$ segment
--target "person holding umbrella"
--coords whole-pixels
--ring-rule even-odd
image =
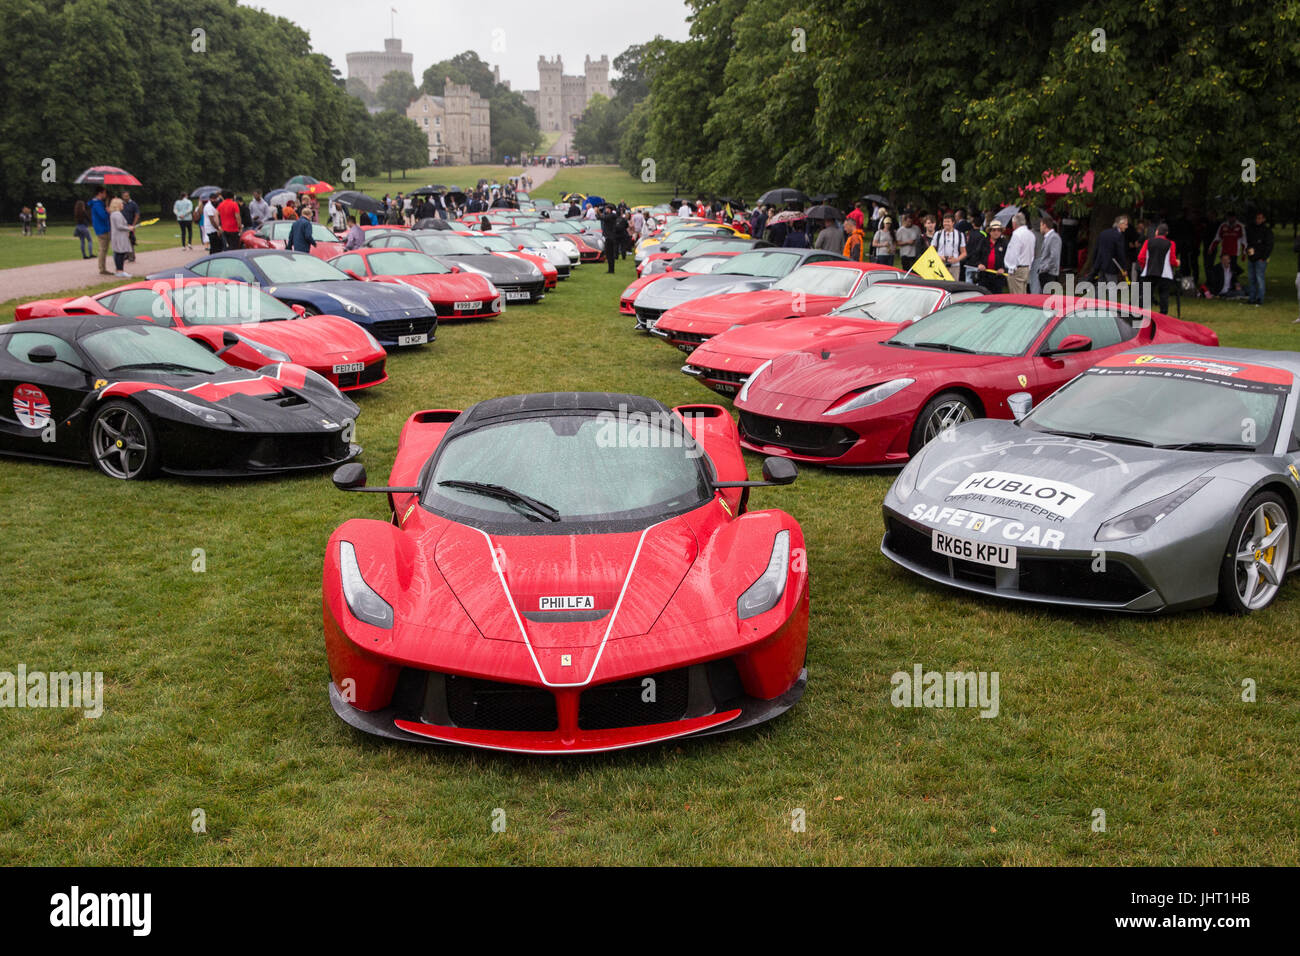
[[[618,248],[618,217],[612,206],[606,205],[600,220],[602,233],[605,241],[605,257],[607,261],[609,274],[614,274]],[[594,210],[594,205],[589,209]]]
[[[362,247],[365,243],[365,234],[359,224],[356,213],[348,215],[347,219],[350,225],[346,235],[345,247],[345,251],[351,251]]]
[[[131,228],[129,235],[129,240],[131,247],[128,254],[128,261],[134,262],[136,238],[134,228],[140,223],[140,212],[139,205],[132,199],[129,191],[124,190],[121,196],[123,204],[123,214]]]
[[[183,191],[173,205],[173,213],[178,223],[182,248],[189,249],[192,243],[192,225],[193,203]]]
[[[98,256],[99,274],[104,275],[113,275],[106,269],[106,261],[111,239],[111,222],[109,212],[106,206],[107,190],[105,186],[99,185],[95,189],[94,197],[89,204],[92,221],[92,227],[98,240]]]
[[[837,252],[843,249],[846,241],[845,233],[839,226],[835,218],[828,215],[823,219],[823,228],[819,231],[814,244],[815,249]],[[817,210],[812,210],[809,215],[816,215]],[[829,207],[821,207],[829,212]]]

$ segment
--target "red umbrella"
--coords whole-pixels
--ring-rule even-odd
[[[1072,193],[1068,181],[1068,174],[1051,175],[1045,172],[1043,182],[1031,184],[1025,187],[1020,191],[1036,191],[1040,190],[1048,196],[1063,196]],[[1094,171],[1088,170],[1077,184],[1073,191],[1077,192],[1092,193],[1094,186]]]
[[[316,195],[333,192],[335,188],[326,182],[322,181],[310,184],[299,191],[303,193]]]
[[[118,167],[110,166],[92,166],[84,171],[75,179],[75,183],[80,184],[138,186],[143,185],[138,179],[128,172]]]

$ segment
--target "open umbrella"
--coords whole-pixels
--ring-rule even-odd
[[[313,177],[301,174],[292,177],[285,183],[283,188],[293,190],[296,192],[302,191],[304,187],[319,182]]]
[[[776,213],[768,222],[772,224],[799,221],[803,221],[806,217],[803,212],[794,210],[787,210]]]
[[[846,217],[837,209],[828,205],[816,205],[810,209],[805,213],[806,217],[814,220],[823,219],[842,220]]]
[[[465,204],[467,200],[467,195],[464,191],[453,188],[446,193],[447,198],[459,205]]]
[[[443,193],[447,191],[447,187],[442,185],[425,185],[412,190],[409,194],[413,196],[433,195]]]
[[[314,195],[318,195],[333,192],[334,188],[328,182],[320,181],[308,185],[300,191],[304,193]]]
[[[994,219],[1006,226],[1010,221],[1014,215],[1020,212],[1020,207],[1013,205],[1009,205],[1004,207],[994,215]]]
[[[1047,197],[1069,195],[1071,191],[1068,180],[1069,176],[1064,173],[1055,175],[1045,172],[1041,182],[1031,184],[1022,188],[1021,192],[1034,191],[1042,191]],[[1088,170],[1083,175],[1072,192],[1079,193],[1092,193],[1094,188],[1094,174],[1092,170]]]
[[[195,199],[205,199],[213,194],[222,192],[222,187],[210,185],[198,187],[189,194],[190,198]]]
[[[278,189],[264,194],[264,201],[273,206],[283,206],[286,201],[292,200],[296,200],[296,194],[293,190],[287,189]]]
[[[382,201],[361,192],[348,190],[337,193],[333,198],[337,204],[366,212],[382,212],[386,208]]]
[[[141,182],[130,173],[118,167],[110,166],[92,166],[81,173],[74,182],[78,184],[140,186]]]
[[[873,202],[886,207],[892,206],[892,203],[885,197],[879,194],[867,194],[860,197],[864,201]]]
[[[811,199],[801,191],[793,188],[784,187],[769,190],[759,197],[758,204],[809,203]]]

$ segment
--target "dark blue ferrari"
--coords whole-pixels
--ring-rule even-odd
[[[422,345],[434,339],[437,323],[435,307],[427,296],[416,288],[386,283],[374,283],[353,279],[333,266],[308,254],[274,249],[242,249],[223,252],[201,258],[182,268],[150,275],[148,279],[169,280],[174,278],[217,277],[241,281],[259,286],[266,292],[291,306],[299,306],[308,314],[330,314],[348,318],[365,328],[385,347]]]

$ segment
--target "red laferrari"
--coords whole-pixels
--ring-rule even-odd
[[[1039,295],[989,295],[954,303],[905,327],[889,339],[840,349],[834,345],[787,353],[761,365],[736,395],[742,445],[752,451],[837,467],[898,466],[943,430],[977,417],[1012,419],[1008,396],[1028,392],[1035,406],[1079,373],[1121,350],[1179,342],[1217,346],[1218,337],[1210,328],[1146,310],[1092,299],[1064,299]]]
[[[351,519],[332,533],[324,558],[323,613],[332,707],[351,726],[386,738],[536,754],[590,753],[740,729],[771,719],[792,707],[805,690],[809,595],[805,544],[799,524],[782,510],[749,511],[749,488],[793,482],[794,464],[775,457],[764,464],[764,481],[749,481],[734,422],[718,405],[668,407],[645,397],[600,393],[548,393],[486,400],[464,411],[420,411],[406,421],[387,488],[365,488],[364,466],[340,468],[333,479],[342,490],[385,492],[391,509],[389,520]]]
[[[307,367],[344,392],[387,382],[386,351],[371,334],[352,320],[332,315],[306,316],[300,307],[291,307],[253,285],[226,279],[194,278],[135,282],[94,296],[32,301],[16,308],[16,320],[65,315],[116,315],[142,318],[177,330],[215,353],[229,365],[256,371],[272,363],[287,362]]]
[[[692,352],[701,342],[737,326],[773,320],[825,314],[844,304],[875,281],[903,276],[903,271],[887,265],[842,260],[815,262],[800,266],[766,289],[751,292],[723,293],[702,297],[672,308],[659,317],[650,332],[683,351]]]
[[[245,230],[240,237],[241,247],[249,249],[285,249],[293,220],[275,220],[264,224],[255,229]],[[327,260],[344,251],[344,241],[339,238],[324,225],[320,223],[312,223],[312,237],[315,242],[310,251],[313,256]]]
[[[845,304],[823,316],[799,316],[740,325],[710,338],[692,352],[681,370],[720,394],[732,396],[761,364],[784,353],[830,344],[839,350],[868,341],[878,341],[890,337],[903,323],[920,318],[950,303],[986,293],[983,287],[965,283],[909,278],[876,281]]]
[[[430,256],[415,250],[367,247],[348,252],[331,260],[331,264],[353,278],[412,287],[426,296],[434,307],[440,323],[451,319],[496,317],[500,315],[504,306],[503,294],[488,278],[480,274],[449,267]]]

